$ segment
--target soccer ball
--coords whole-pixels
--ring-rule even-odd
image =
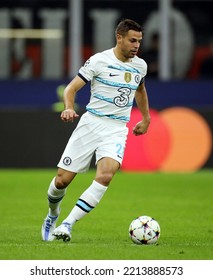
[[[158,240],[160,236],[160,227],[158,223],[154,218],[147,216],[139,216],[138,218],[134,219],[131,223],[129,227],[129,235],[131,239],[134,243],[142,245],[143,244],[148,245],[157,243]]]

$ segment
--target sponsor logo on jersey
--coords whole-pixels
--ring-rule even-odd
[[[115,74],[111,73],[109,75],[110,77],[119,76],[119,74]]]

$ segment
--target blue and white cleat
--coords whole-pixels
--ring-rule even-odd
[[[70,224],[65,222],[66,223],[63,223],[58,227],[54,230],[53,235],[57,240],[63,239],[64,242],[66,242],[70,241],[71,237],[71,226]]]
[[[47,215],[47,216],[44,220],[44,222],[42,226],[41,232],[42,236],[42,240],[47,241],[53,241],[55,238],[54,234],[53,236],[53,231],[54,231],[56,227],[56,223],[58,218],[58,216],[54,216],[54,217]]]

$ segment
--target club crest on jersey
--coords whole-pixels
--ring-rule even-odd
[[[125,72],[124,77],[125,81],[128,83],[131,81],[132,77],[131,73],[127,72]]]
[[[69,165],[72,163],[72,159],[69,157],[65,157],[63,160],[64,165],[68,166]]]
[[[138,85],[140,81],[140,76],[138,75],[136,75],[135,77],[135,81]]]

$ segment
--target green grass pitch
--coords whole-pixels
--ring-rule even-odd
[[[42,241],[40,231],[43,220],[47,213],[47,188],[56,171],[52,169],[22,169],[18,170],[8,169],[0,169],[1,185],[1,215],[0,238],[0,260],[109,260],[213,260],[213,171],[205,170],[191,174],[137,173],[128,173],[120,172],[116,174],[107,192],[98,206],[74,226],[72,234],[72,241],[68,243],[61,241],[46,242]],[[130,222],[139,215],[148,215],[154,217],[159,223],[161,227],[161,235],[157,245],[134,245],[127,234]],[[64,198],[59,223],[66,217],[80,195],[93,179],[95,174],[92,169],[89,173],[78,175]]]

